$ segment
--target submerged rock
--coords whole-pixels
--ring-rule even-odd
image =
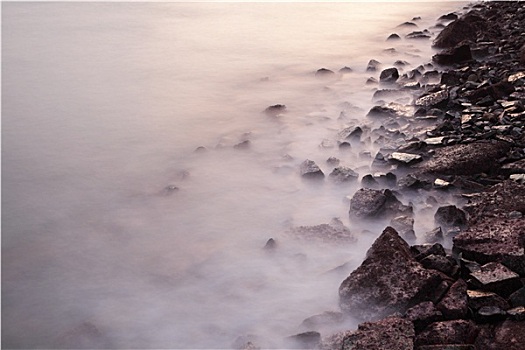
[[[330,173],[329,177],[332,179],[337,182],[343,182],[356,181],[359,176],[359,174],[354,171],[350,168],[344,166],[340,166],[338,167],[337,167]]]
[[[382,71],[380,75],[380,82],[385,83],[390,83],[388,84],[394,83],[398,80],[399,76],[399,73],[397,69],[397,68],[392,67],[394,68],[389,68]]]
[[[411,214],[412,208],[402,204],[390,190],[378,190],[367,188],[362,188],[355,193],[350,202],[350,208],[349,213],[351,217],[359,219],[387,218],[405,214]]]
[[[311,331],[298,334],[285,338],[285,344],[287,348],[294,349],[317,349],[321,341],[321,336],[319,332]]]
[[[277,115],[286,111],[286,106],[282,104],[277,104],[268,107],[263,111],[268,115],[273,116],[277,116]]]
[[[436,288],[442,280],[438,272],[425,269],[414,259],[407,244],[392,227],[387,227],[369,250],[363,263],[344,280],[339,289],[340,305],[343,312],[358,318],[368,320],[380,318],[398,312],[404,312],[410,307],[424,301],[431,300]]]
[[[324,178],[324,174],[317,164],[313,161],[307,159],[301,164],[300,168],[300,172],[302,177],[308,179],[320,179]]]
[[[287,233],[295,238],[310,241],[337,242],[342,243],[347,242],[355,242],[356,239],[349,229],[338,219],[334,218],[329,224],[323,224],[312,226],[300,226],[290,229]]]
[[[315,74],[318,77],[326,77],[333,76],[335,73],[331,70],[324,68],[320,68],[322,69],[317,70]]]

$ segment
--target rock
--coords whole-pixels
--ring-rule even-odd
[[[387,227],[369,250],[363,263],[344,280],[339,288],[340,304],[342,311],[360,319],[370,320],[380,318],[398,312],[404,312],[409,308],[421,302],[431,300],[436,288],[441,282],[441,277],[438,272],[424,269],[412,256],[408,245],[393,228]]]
[[[486,21],[478,15],[470,13],[458,19],[451,23],[443,29],[436,38],[433,44],[435,48],[451,48],[464,41],[475,41],[477,36],[477,29]]]
[[[341,166],[338,166],[329,174],[330,178],[337,182],[343,182],[356,181],[360,175],[348,167]]]
[[[502,349],[509,350],[523,350],[523,334],[525,334],[525,322],[520,322],[508,320],[496,326],[492,331],[486,332],[482,332],[476,341],[476,348],[482,350],[498,350]]]
[[[449,321],[436,322],[431,324],[418,335],[415,340],[416,348],[425,345],[458,344],[474,344],[478,333],[478,329],[472,321],[466,320],[451,320]]]
[[[437,54],[432,57],[432,61],[440,65],[447,66],[458,64],[470,61],[473,59],[469,44],[465,44],[449,49],[447,49]]]
[[[510,320],[517,321],[525,321],[525,307],[521,306],[520,306],[518,307],[517,307],[507,310],[507,315]]]
[[[446,90],[441,90],[421,97],[416,100],[415,103],[416,106],[429,107],[436,106],[444,102],[448,101],[449,95],[448,91],[445,89]]]
[[[493,262],[498,262],[507,266],[520,275],[525,277],[525,249],[524,245],[525,229],[525,219],[521,218],[512,220],[501,218],[485,217],[453,238],[454,250],[462,254],[464,258],[477,261],[482,264]]]
[[[410,247],[411,252],[417,261],[420,261],[425,258],[431,255],[446,257],[446,253],[444,247],[438,243],[431,244],[415,245]]]
[[[412,208],[402,204],[390,190],[379,190],[364,188],[357,191],[352,198],[350,202],[350,209],[349,211],[350,217],[360,219],[388,218],[397,215],[407,214],[412,212]]]
[[[443,242],[444,238],[442,230],[440,226],[432,230],[425,233],[424,235],[424,239],[425,243],[431,243],[429,244]]]
[[[443,316],[441,312],[435,306],[431,301],[427,301],[419,304],[407,310],[403,317],[413,322],[415,327],[416,333],[420,333],[425,327],[432,323],[437,321],[441,321]]]
[[[401,38],[398,34],[394,33],[390,35],[387,39],[387,41],[390,41],[401,40]]]
[[[380,82],[383,83],[391,84],[396,82],[399,77],[399,73],[397,69],[397,68],[392,67],[394,68],[389,68],[382,71],[380,75]]]
[[[315,74],[318,77],[326,77],[333,76],[335,74],[334,72],[330,70],[325,68],[320,68],[322,69],[318,69]]]
[[[290,229],[287,234],[297,239],[312,241],[318,241],[335,243],[334,242],[342,243],[355,242],[356,239],[348,228],[338,219],[334,218],[329,224],[323,224],[312,226],[300,226]]]
[[[309,160],[305,160],[301,165],[300,167],[300,171],[301,175],[303,178],[312,179],[320,179],[324,178],[324,174],[314,161]]]
[[[265,250],[274,250],[277,246],[277,242],[272,238],[270,238],[266,243],[264,247]]]
[[[294,349],[317,349],[321,341],[321,336],[319,332],[311,331],[306,332],[291,336],[285,338],[285,343],[287,348]]]
[[[366,322],[359,325],[356,331],[346,335],[343,339],[342,343],[342,347],[337,349],[347,350],[368,350],[372,349],[383,350],[404,350],[413,348],[413,342],[415,335],[413,323],[399,317],[389,317],[376,322]]]
[[[454,227],[465,228],[467,224],[467,220],[465,212],[458,208],[454,205],[445,206],[439,207],[434,216],[435,223],[445,229]]]
[[[372,59],[368,62],[368,64],[366,70],[367,71],[375,71],[380,67],[381,63],[379,61]]]
[[[340,160],[338,158],[334,157],[329,157],[326,161],[327,164],[334,166],[338,166],[340,164]]]
[[[361,137],[363,133],[363,129],[359,126],[351,126],[353,127],[348,127],[339,132],[339,136],[343,139],[350,140],[360,140]]]
[[[368,78],[366,81],[366,85],[373,85],[378,84],[378,83],[377,79],[376,79],[372,77]]]
[[[409,216],[404,215],[402,216],[398,216],[393,218],[390,222],[390,226],[394,228],[405,240],[410,241],[415,241],[416,239],[414,228],[414,219]]]
[[[464,96],[468,98],[470,102],[476,103],[480,100],[485,98],[489,96],[494,100],[498,100],[506,97],[515,91],[514,86],[510,83],[506,81],[501,81],[501,82],[480,88],[467,92]]]
[[[416,24],[412,22],[407,22],[409,21],[405,22],[397,26],[398,28],[402,28],[404,27],[406,28],[417,27],[417,24]]]
[[[194,151],[196,153],[203,153],[207,151],[207,148],[203,146],[201,146],[197,147]]]
[[[277,115],[286,111],[286,106],[282,104],[277,104],[268,107],[263,111],[268,115],[273,116],[277,116]]]
[[[454,13],[448,13],[450,14],[443,15],[438,18],[438,21],[453,21],[458,19],[458,15]]]
[[[415,31],[410,33],[405,36],[406,39],[412,39],[425,40],[430,39],[430,36],[428,30],[424,30],[426,31]]]
[[[367,117],[383,119],[388,118],[410,118],[412,111],[410,107],[404,106],[394,102],[392,102],[385,105],[372,107],[367,114]]]
[[[489,171],[495,168],[497,164],[494,160],[498,159],[506,155],[509,149],[508,144],[501,142],[472,142],[474,143],[454,145],[443,147],[436,150],[433,158],[419,166],[423,173],[427,173],[453,175],[471,175]]]
[[[390,155],[389,160],[408,165],[416,163],[421,161],[422,157],[418,154],[414,154],[401,152],[394,152]]]
[[[245,150],[250,148],[251,144],[250,140],[245,140],[233,146],[234,149]]]
[[[486,306],[482,307],[474,313],[474,320],[478,323],[494,323],[505,320],[507,316],[506,312],[500,308],[496,306]]]
[[[522,184],[525,183],[525,174],[513,174],[509,176],[509,178],[510,180],[515,181]]]
[[[459,272],[459,268],[450,258],[438,255],[432,254],[420,260],[418,260],[425,268],[429,269],[433,269],[441,272],[450,277],[456,277],[457,273]]]
[[[484,291],[478,290],[467,290],[467,294],[468,306],[471,310],[476,311],[481,308],[487,306],[496,306],[503,310],[507,310],[509,307],[509,305],[505,299],[495,293],[491,292]]]
[[[491,262],[481,266],[481,270],[473,272],[470,274],[472,278],[472,284],[483,290],[494,292],[504,297],[507,297],[523,286],[518,274],[512,271],[500,263],[495,262]]]
[[[318,331],[326,327],[331,328],[338,326],[342,324],[344,320],[344,315],[340,312],[328,311],[321,314],[315,315],[307,318],[301,323],[300,327],[312,331]]]
[[[343,74],[347,74],[353,72],[353,69],[349,67],[346,66],[339,69],[339,72]]]
[[[379,188],[380,186],[378,181],[374,178],[372,174],[368,174],[364,176],[363,176],[361,180],[361,184],[363,188],[374,189]]]
[[[521,288],[510,295],[509,299],[508,299],[512,307],[525,306],[525,287]]]
[[[463,279],[458,279],[450,288],[441,301],[437,305],[437,309],[443,314],[444,318],[450,320],[455,319],[466,318],[468,310],[467,293],[467,284]]]

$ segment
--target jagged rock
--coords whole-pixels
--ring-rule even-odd
[[[350,202],[350,209],[349,211],[350,217],[360,219],[386,218],[412,212],[412,208],[402,204],[390,190],[379,190],[364,188],[357,191],[352,198]]]
[[[462,63],[469,61],[473,59],[469,44],[465,44],[449,49],[447,49],[437,54],[432,57],[433,62],[438,63],[436,64],[447,66]]]
[[[340,160],[338,158],[334,157],[329,157],[326,161],[327,164],[334,166],[338,166],[340,164]]]
[[[472,321],[466,320],[451,320],[449,321],[435,322],[426,327],[415,339],[416,348],[425,345],[457,344],[474,344],[478,333],[478,329]]]
[[[414,219],[410,216],[402,215],[404,216],[398,216],[391,219],[390,224],[405,240],[410,241],[415,241],[416,237],[414,229]]]
[[[434,322],[442,320],[443,316],[441,312],[435,307],[434,303],[430,301],[419,303],[419,304],[407,310],[403,317],[413,322],[416,332],[417,333],[421,332],[425,327]]]
[[[464,318],[467,314],[468,310],[467,293],[467,284],[464,280],[458,279],[450,288],[441,301],[437,305],[437,309],[442,312],[444,318],[449,320],[453,319],[457,319]]]
[[[397,317],[389,317],[376,322],[366,322],[359,325],[356,331],[346,335],[343,339],[341,350],[368,350],[372,349],[383,350],[404,350],[413,348],[413,341],[415,336],[414,327],[410,321]]]
[[[277,246],[277,242],[272,238],[269,238],[264,247],[265,250],[274,250]]]
[[[510,83],[506,81],[501,81],[501,82],[487,86],[476,89],[465,93],[465,97],[467,97],[471,102],[475,103],[484,98],[490,96],[493,100],[497,100],[505,97],[509,95],[515,91],[514,86]]]
[[[395,83],[399,77],[399,73],[397,69],[398,68],[390,68],[383,70],[380,75],[380,82],[385,83]]]
[[[504,297],[507,297],[523,286],[518,274],[512,271],[500,263],[495,262],[491,262],[484,265],[482,265],[480,271],[475,271],[470,274],[472,278],[471,280],[472,284],[483,290],[494,292]]]
[[[453,263],[450,258],[444,256],[432,254],[420,260],[418,260],[425,268],[429,269],[433,269],[441,272],[450,277],[455,277],[459,271],[457,264]]]
[[[379,61],[372,59],[368,62],[368,64],[366,70],[369,71],[375,71],[380,67],[381,63]]]
[[[307,159],[301,164],[300,169],[301,176],[304,178],[311,179],[320,179],[324,178],[324,174],[317,164],[313,161]]]
[[[509,306],[508,302],[502,297],[493,292],[490,292],[478,290],[467,290],[467,294],[468,306],[471,310],[475,311],[483,307],[488,306],[496,306],[504,310],[508,310]]]
[[[317,349],[321,341],[321,336],[319,332],[311,331],[298,334],[285,338],[285,343],[287,348],[296,349]]]
[[[348,167],[343,166],[339,166],[334,169],[330,174],[330,178],[337,182],[341,182],[356,181],[360,175]]]
[[[437,149],[432,159],[418,166],[424,173],[433,173],[453,175],[471,175],[489,171],[498,165],[494,160],[498,159],[506,155],[509,150],[508,144],[501,142],[474,142],[472,143],[447,146]]]
[[[475,41],[477,36],[477,29],[486,22],[484,19],[474,14],[469,13],[446,26],[438,35],[433,43],[434,47],[441,48],[448,48],[453,47],[464,41]]]
[[[461,229],[466,227],[467,223],[467,218],[465,212],[454,205],[445,206],[439,207],[434,216],[435,223],[445,229],[456,227],[458,227]]]
[[[351,140],[359,140],[363,133],[363,129],[359,126],[351,126],[353,127],[348,127],[342,130],[339,134],[339,135],[342,139]]]
[[[508,320],[497,325],[494,329],[489,328],[487,332],[481,332],[475,344],[477,350],[498,350],[502,349],[509,350],[523,350],[523,334],[525,334],[525,322],[520,322]]]
[[[431,300],[437,287],[443,280],[438,272],[424,269],[414,258],[407,243],[403,240],[393,228],[387,227],[369,250],[363,263],[344,280],[339,288],[340,304],[342,311],[358,318],[368,320],[380,318],[398,312],[405,312],[408,308],[421,302]]]
[[[453,238],[454,250],[461,253],[464,258],[477,261],[482,264],[493,262],[498,262],[507,266],[520,275],[525,277],[525,249],[524,245],[525,229],[525,218],[514,219],[510,219],[490,217],[485,217]]]
[[[415,103],[416,106],[428,107],[435,106],[443,102],[448,100],[449,96],[448,90],[444,89],[446,90],[442,90],[435,92],[429,94],[421,97],[416,100]]]

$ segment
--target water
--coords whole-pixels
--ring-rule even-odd
[[[420,15],[419,28],[431,27],[439,15],[462,8],[456,3],[2,3],[2,348],[106,347],[121,348],[229,348],[239,335],[257,334],[261,346],[280,346],[282,338],[299,332],[302,319],[327,310],[338,310],[337,286],[360,261],[383,224],[365,227],[375,234],[357,235],[363,227],[349,221],[346,197],[356,191],[359,185],[340,186],[327,181],[317,185],[302,181],[297,173],[300,162],[308,158],[317,162],[327,174],[332,170],[324,161],[334,155],[353,168],[369,167],[371,160],[359,158],[359,146],[348,152],[318,147],[324,141],[333,143],[340,128],[362,119],[371,105],[372,87],[364,85],[367,78],[379,73],[364,73],[368,59],[375,58],[390,67],[398,59],[410,61],[412,68],[427,61],[432,53],[428,42],[384,42],[388,34],[410,32],[395,26]],[[292,226],[324,224],[338,216],[359,238],[358,243],[338,244],[299,241],[283,233]],[[355,72],[326,79],[315,78],[314,72],[322,66],[336,71],[347,65]],[[63,335],[85,323],[95,325],[100,333],[72,336],[67,346]],[[261,113],[268,105],[285,104],[288,111],[277,119]],[[273,255],[261,249],[270,237],[276,238],[280,247]],[[252,143],[247,151],[232,147],[245,139]],[[395,46],[397,56],[382,51]],[[328,272],[348,262],[344,269]],[[207,152],[193,151],[203,145]]]

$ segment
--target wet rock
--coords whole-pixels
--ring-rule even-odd
[[[477,30],[482,26],[485,21],[482,17],[470,13],[458,19],[451,23],[443,29],[436,38],[433,44],[435,48],[450,48],[455,46],[464,41],[475,41],[477,36]]]
[[[296,349],[317,349],[321,341],[321,336],[319,332],[311,331],[306,332],[295,335],[285,338],[285,343],[287,348]]]
[[[432,61],[440,65],[447,66],[458,64],[470,61],[473,59],[471,51],[469,45],[464,44],[450,49],[447,49],[437,54],[432,57]]]
[[[414,229],[414,219],[410,216],[402,215],[404,216],[398,216],[393,218],[390,222],[390,226],[394,228],[405,240],[410,241],[416,241],[416,237]]]
[[[450,205],[446,206],[439,207],[434,216],[435,223],[446,229],[454,227],[465,228],[467,224],[467,220],[465,212],[458,208],[454,205]]]
[[[303,329],[307,329],[311,331],[318,331],[324,328],[332,328],[342,324],[344,320],[344,316],[341,312],[327,311],[326,312],[306,318],[301,324],[300,327]]]
[[[343,166],[338,166],[330,173],[329,177],[335,181],[338,182],[343,182],[356,181],[360,175],[354,171],[350,168]]]
[[[322,69],[318,69],[315,74],[318,77],[326,77],[333,76],[335,73],[331,70],[324,68],[320,68]]]
[[[477,310],[474,314],[474,320],[478,323],[494,323],[505,320],[507,316],[506,312],[500,308],[496,306],[484,306]]]
[[[458,279],[450,288],[441,301],[437,305],[437,309],[443,314],[444,318],[450,320],[455,319],[466,318],[468,310],[467,293],[467,284],[463,279]]]
[[[263,111],[268,115],[273,116],[277,116],[277,115],[286,111],[286,106],[282,104],[277,104],[268,107]]]
[[[464,258],[476,261],[482,264],[493,262],[498,262],[507,266],[520,275],[525,277],[525,253],[524,249],[525,225],[525,219],[521,218],[512,220],[501,218],[485,217],[466,230],[454,237],[453,242],[454,246],[454,250],[462,254]]]
[[[412,208],[402,204],[390,190],[379,190],[364,188],[357,191],[352,198],[350,202],[350,208],[349,213],[351,218],[363,219],[386,218],[404,214],[409,214],[412,212]]]
[[[380,187],[380,185],[378,181],[374,178],[372,174],[368,174],[364,176],[363,176],[361,180],[361,184],[363,188],[371,189],[375,189]]]
[[[394,68],[389,68],[382,71],[380,75],[380,82],[382,83],[386,83],[391,84],[396,82],[399,77],[399,73],[397,69],[397,68],[392,67]]]
[[[472,284],[483,290],[494,292],[504,297],[507,297],[523,286],[518,274],[499,263],[495,262],[491,262],[481,266],[481,270],[473,272],[470,274],[472,278],[471,280]]]
[[[309,160],[306,160],[301,164],[300,169],[300,173],[303,178],[310,179],[320,179],[324,178],[324,174],[317,164],[313,161]]]
[[[505,156],[509,149],[508,144],[501,142],[474,142],[467,144],[461,144],[448,146],[437,149],[432,159],[420,165],[419,168],[425,173],[432,173],[454,175],[471,175],[489,171],[497,167],[497,163],[493,161]]]
[[[468,307],[472,310],[476,311],[481,308],[487,306],[495,306],[503,310],[508,310],[509,306],[508,302],[504,298],[493,292],[489,292],[480,290],[467,290]]]
[[[408,245],[393,228],[387,227],[368,251],[365,261],[344,280],[339,288],[340,304],[342,311],[358,318],[368,320],[380,318],[398,312],[404,312],[409,308],[421,302],[431,300],[436,288],[441,282],[441,277],[438,272],[424,269],[412,256]]]
[[[458,15],[454,13],[448,13],[450,14],[443,15],[438,18],[438,21],[453,21],[458,19]]]
[[[478,329],[472,321],[466,320],[452,320],[446,321],[432,323],[417,336],[415,340],[416,348],[425,345],[458,344],[474,344],[478,333]]]
[[[272,238],[270,238],[266,243],[264,247],[265,250],[274,250],[277,246],[277,242]]]
[[[443,316],[441,312],[435,307],[434,303],[430,301],[426,301],[418,304],[412,308],[408,309],[403,317],[413,322],[416,332],[417,333],[421,332],[425,327],[434,322],[443,320]]]
[[[509,350],[523,350],[523,334],[525,334],[525,322],[520,322],[508,320],[496,326],[494,329],[487,332],[481,332],[476,342],[476,348],[480,350],[498,350],[502,349]]]
[[[173,194],[179,191],[180,189],[178,186],[174,185],[168,185],[162,190],[161,194],[165,196],[168,196]]]
[[[442,90],[420,97],[415,102],[416,107],[417,106],[428,107],[436,106],[444,102],[448,101],[449,95],[448,91],[446,90]]]
[[[366,70],[367,71],[375,71],[380,68],[381,63],[379,61],[372,59],[368,62],[368,64]]]
[[[401,38],[398,34],[394,33],[388,36],[387,41],[390,41],[401,40]]]
[[[450,258],[439,255],[434,255],[432,254],[418,261],[426,268],[429,269],[433,269],[441,272],[450,277],[455,277],[459,271],[459,268]]]
[[[373,85],[378,84],[378,80],[372,77],[368,78],[366,81],[366,85]]]

